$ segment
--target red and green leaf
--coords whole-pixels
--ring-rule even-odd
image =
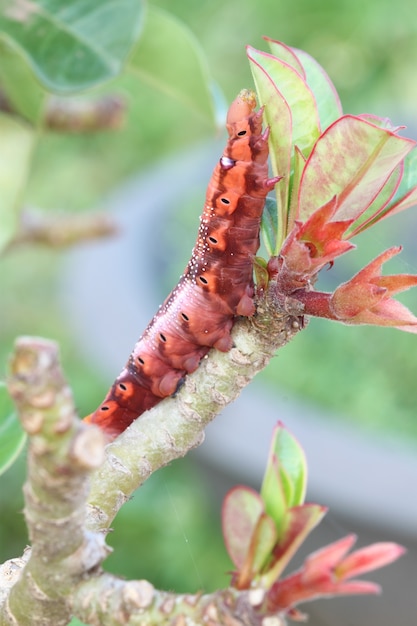
[[[381,191],[395,169],[412,149],[415,144],[412,140],[400,137],[391,132],[358,117],[347,115],[334,122],[320,137],[314,147],[306,163],[301,180],[299,195],[299,202],[297,218],[304,221],[320,206],[326,203],[335,195],[338,199],[337,219],[358,219]]]
[[[277,580],[268,593],[268,607],[271,612],[282,612],[291,615],[297,604],[322,597],[351,594],[372,594],[379,593],[380,589],[379,585],[371,582],[359,580],[349,580],[353,577],[384,566],[398,559],[405,551],[403,547],[393,543],[381,543],[373,544],[347,555],[347,553],[356,541],[355,535],[349,535],[315,552],[308,557],[300,569],[282,580]]]
[[[294,226],[296,218],[304,223],[316,210],[336,196],[338,209],[335,219],[352,219],[353,223],[345,237],[352,237],[389,215],[394,214],[417,203],[417,153],[414,142],[397,134],[401,127],[393,126],[389,119],[367,114],[357,116],[343,115],[338,95],[329,77],[320,65],[306,53],[266,37],[271,54],[248,47],[248,55],[260,102],[266,106],[265,117],[270,128],[270,146],[273,174],[283,176],[284,180],[277,188],[277,220],[276,243],[272,256],[278,255],[284,240]],[[268,236],[267,247],[270,253],[274,239],[270,229],[263,228],[263,234]]]
[[[229,555],[236,568],[240,571],[244,566],[248,555],[254,533],[261,515],[264,513],[264,504],[260,495],[255,491],[247,487],[240,486],[233,489],[227,494],[224,500],[222,512],[222,521],[223,533],[226,547]]]
[[[315,504],[304,504],[304,505],[293,507],[287,510],[284,521],[281,538],[276,545],[267,570],[263,575],[261,581],[261,585],[269,589],[279,577],[294,555],[310,533],[321,521],[327,511],[326,507]]]
[[[301,50],[287,46],[281,42],[264,37],[273,55],[294,68],[303,78],[313,93],[319,115],[321,129],[324,130],[334,121],[342,115],[342,108],[338,94],[331,80],[325,71],[313,57]]]

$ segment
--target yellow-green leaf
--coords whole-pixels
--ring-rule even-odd
[[[0,114],[0,250],[8,243],[17,230],[23,193],[26,183],[34,139],[34,133],[25,125],[17,121],[10,116]]]
[[[168,13],[151,5],[147,10],[143,33],[129,60],[129,69],[138,78],[152,85],[164,94],[179,101],[196,114],[213,124],[215,120],[214,99],[212,92],[212,83],[206,62],[198,42],[194,35],[184,24]]]

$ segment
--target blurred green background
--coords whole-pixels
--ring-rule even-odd
[[[295,0],[288,2],[277,0],[176,0],[151,3],[166,9],[187,24],[202,47],[212,75],[229,102],[241,88],[253,84],[245,54],[245,44],[261,47],[263,34],[307,51],[323,65],[338,89],[345,112],[358,113],[367,112],[390,117],[395,124],[409,124],[409,136],[417,137],[416,115],[417,89],[417,20],[414,0],[366,0]],[[348,328],[315,320],[285,349],[263,375],[264,383],[272,388],[277,385],[317,405],[332,409],[339,417],[382,436],[402,436],[417,441],[415,373],[417,369],[417,353],[414,336],[377,328]],[[96,92],[116,91],[128,100],[128,117],[121,131],[84,136],[39,133],[26,186],[24,204],[41,208],[45,213],[60,210],[79,212],[99,209],[105,195],[148,166],[213,137],[216,132],[203,120],[191,114],[183,105],[126,74]],[[180,461],[153,477],[118,516],[109,542],[118,549],[106,564],[116,573],[138,578],[147,577],[160,587],[187,591],[227,584],[228,563],[219,537],[220,513],[211,503],[211,490],[202,473],[188,460]],[[0,378],[5,370],[15,336],[26,334],[46,336],[60,342],[63,364],[82,416],[92,410],[102,398],[111,381],[103,379],[85,358],[62,305],[62,265],[67,259],[67,253],[29,245],[15,248],[0,258]],[[384,248],[402,242],[407,252],[389,266],[390,272],[415,272],[417,268],[411,210],[357,239],[360,250],[351,255],[323,282],[324,286],[349,276]],[[20,490],[24,474],[23,458],[0,478],[0,561],[20,554],[27,540],[25,536]],[[178,244],[178,263],[172,262],[171,275],[163,278],[170,289],[183,269],[184,248]],[[194,224],[201,207],[184,206],[181,225]],[[403,299],[416,312],[416,295],[411,293]],[[97,316],[104,303],[97,293]],[[185,256],[191,247],[187,242]]]

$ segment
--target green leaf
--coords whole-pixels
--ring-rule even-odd
[[[335,122],[321,135],[305,165],[300,185],[298,218],[305,222],[313,212],[336,196],[338,200],[338,208],[335,220],[356,219],[366,210],[389,179],[393,171],[415,145],[414,141],[399,136],[392,132],[359,117],[346,115]]]
[[[316,60],[305,52],[301,50],[293,48],[292,50],[296,55],[298,59],[301,63],[305,72],[307,83],[313,92],[319,116],[321,130],[323,131],[333,122],[343,114],[341,103],[334,85],[325,71]]]
[[[262,569],[270,559],[277,539],[277,531],[273,520],[267,514],[263,513],[259,518],[256,527],[252,536],[252,540],[247,561],[250,571],[246,575],[250,583],[256,575],[261,572]]]
[[[127,57],[138,37],[142,21],[144,2],[140,0],[84,0],[32,0],[28,2],[21,0],[4,0],[4,5],[0,15],[0,33],[10,44],[19,48],[40,81],[51,91],[66,94],[89,88],[108,80],[119,74]]]
[[[265,504],[265,510],[274,520],[280,530],[282,526],[285,511],[289,508],[304,503],[307,480],[307,469],[305,456],[301,447],[297,441],[282,424],[278,423],[273,433],[268,462],[261,490],[261,496]]]
[[[2,165],[0,169],[0,251],[6,246],[15,233],[18,227],[22,196],[26,183],[35,136],[29,128],[8,115],[0,115],[0,161]]]
[[[288,500],[287,496],[289,491],[288,478],[285,474],[285,470],[281,468],[278,458],[274,454],[268,458],[268,464],[262,484],[261,495],[264,504],[265,510],[269,516],[273,519],[280,538],[284,520],[288,507]]]
[[[272,256],[276,254],[276,240],[278,228],[278,217],[277,204],[276,200],[267,196],[261,222],[261,232],[264,244],[269,255]]]
[[[0,81],[1,87],[14,110],[24,118],[35,124],[42,113],[46,93],[41,87],[33,72],[23,57],[16,48],[7,45],[5,41],[0,41],[0,55],[1,59],[0,68]]]
[[[301,151],[297,148],[295,149],[294,166],[294,170],[292,178],[292,182],[290,202],[288,213],[288,217],[286,229],[287,233],[291,232],[295,224],[295,220],[297,215],[298,207],[299,188],[300,188],[302,174],[305,166],[306,160]],[[279,250],[275,253],[278,254]]]
[[[215,117],[214,105],[219,101],[218,94],[212,86],[212,82],[205,59],[198,42],[189,29],[182,23],[168,13],[151,5],[147,11],[143,34],[129,61],[129,69],[137,77],[158,89],[163,93],[175,99],[199,116],[213,124]]]
[[[240,486],[230,490],[224,499],[222,513],[222,525],[224,538],[227,551],[232,561],[239,571],[243,568],[247,559],[254,531],[261,515],[264,511],[264,506],[260,495],[255,491],[247,487]]]
[[[26,436],[18,420],[15,412],[13,403],[9,395],[6,387],[4,383],[0,382],[0,474],[4,473],[13,463],[21,452],[26,440]]]

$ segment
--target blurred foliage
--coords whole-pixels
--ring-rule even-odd
[[[155,473],[121,510],[113,524],[114,532],[109,535],[108,542],[115,550],[106,562],[104,567],[117,574],[137,579],[146,578],[163,589],[184,592],[196,592],[202,589],[210,591],[227,586],[230,579],[231,564],[221,537],[220,513],[212,508],[214,492],[202,470],[195,467],[187,458]]]
[[[57,210],[82,212],[100,204],[106,193],[165,155],[172,155],[213,135],[212,101],[213,86],[207,68],[229,102],[241,88],[252,84],[244,47],[247,43],[262,48],[261,35],[266,34],[307,51],[322,64],[338,88],[345,111],[390,115],[395,123],[411,121],[415,115],[417,39],[414,0],[370,0],[365,4],[356,0],[258,0],[198,0],[153,0],[149,5],[167,10],[192,29],[185,37],[199,44],[200,74],[175,66],[175,47],[168,48],[171,58],[159,64],[171,86],[165,90],[151,80],[158,67],[149,63],[149,72],[141,73],[133,66],[94,90],[94,95],[115,93],[126,101],[127,114],[123,127],[116,132],[108,130],[89,135],[49,133],[39,121],[46,93],[7,41],[0,45],[0,85],[15,85],[14,100],[20,114],[36,124],[21,164],[8,174],[14,204],[41,207],[46,213]],[[265,382],[295,392],[369,427],[384,425],[415,436],[415,391],[416,351],[410,349],[410,337],[393,330],[349,328],[314,320],[307,332],[301,334],[263,374]],[[116,554],[108,559],[108,566],[119,574],[150,577],[157,585],[174,589],[214,588],[228,565],[221,555],[218,533],[220,513],[211,510],[205,491],[188,460],[164,471],[163,478],[153,477],[116,520],[113,546],[118,542]],[[15,336],[23,334],[43,335],[61,342],[64,366],[82,414],[89,412],[100,400],[108,385],[93,368],[94,358],[86,364],[60,297],[65,286],[62,264],[67,255],[38,247],[14,248],[0,259],[0,378]],[[1,515],[0,534],[0,561],[20,553],[26,541],[23,521],[21,491],[24,469],[22,460],[0,478]],[[388,244],[412,241],[406,216],[399,216],[377,235],[364,235],[366,261]],[[8,133],[17,125],[16,137],[27,135],[28,122],[16,119],[8,122]],[[348,277],[361,265],[356,256],[349,257],[343,270]],[[183,207],[188,213],[182,224],[195,223],[201,208]],[[0,206],[0,228],[14,229],[18,221],[14,216],[9,227]],[[177,96],[186,92],[197,94],[194,108]],[[176,266],[171,256],[173,282],[181,272],[183,263]],[[11,166],[16,152],[6,152],[1,160]],[[409,257],[410,267],[399,271],[415,271],[416,258]],[[103,294],[97,294],[97,317],[103,304]],[[157,49],[165,43],[156,36],[153,42]],[[182,86],[175,94],[175,84]]]
[[[17,0],[3,0],[0,16],[0,30],[5,40],[22,55],[40,81],[48,90],[61,93],[71,93],[90,88],[119,74],[128,55],[136,40],[141,27],[144,3],[137,0],[119,0],[117,5],[107,0],[87,2],[63,3],[58,0],[37,0],[31,4]]]

